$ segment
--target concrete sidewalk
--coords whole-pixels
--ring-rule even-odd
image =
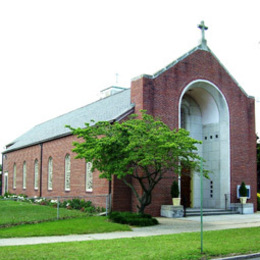
[[[0,246],[28,245],[36,244],[51,243],[65,242],[82,241],[97,240],[114,239],[121,238],[140,237],[161,235],[168,234],[180,233],[185,232],[196,232],[200,231],[200,217],[189,217],[185,218],[174,219],[170,218],[157,218],[160,224],[155,226],[138,228],[133,228],[132,231],[122,232],[116,232],[96,234],[78,235],[61,236],[43,237],[21,238],[0,239]],[[260,212],[255,214],[243,215],[233,215],[211,216],[207,216],[203,217],[203,230],[214,230],[229,229],[247,227],[255,227],[260,226]]]

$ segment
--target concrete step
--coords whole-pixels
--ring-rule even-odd
[[[218,215],[226,215],[235,214],[239,214],[239,212],[237,211],[232,210],[218,209],[203,209],[203,216]],[[186,211],[186,215],[187,217],[192,216],[200,216],[200,209],[194,208],[187,208]]]

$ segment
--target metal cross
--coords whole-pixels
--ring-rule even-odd
[[[200,25],[198,25],[199,30],[200,28],[202,32],[202,43],[206,43],[205,36],[205,30],[209,29],[207,28],[209,27],[205,26],[204,21],[203,22],[202,20]]]

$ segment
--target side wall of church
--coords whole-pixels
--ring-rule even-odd
[[[15,151],[8,153],[4,157],[4,172],[8,172],[8,189],[10,193],[21,194],[25,194],[30,197],[38,196],[45,197],[67,197],[73,197],[82,196],[85,200],[89,200],[93,201],[94,205],[105,207],[106,205],[106,197],[108,193],[108,181],[104,179],[100,179],[97,171],[93,173],[93,191],[86,191],[86,164],[84,159],[75,159],[76,154],[72,152],[72,141],[79,141],[73,136],[69,136],[47,142],[42,144],[42,155],[41,152],[41,145],[37,145]],[[69,191],[65,191],[65,156],[69,153],[71,160],[70,187]],[[48,190],[48,163],[50,156],[53,161],[53,172],[52,189]],[[38,189],[35,189],[34,184],[35,177],[34,174],[35,170],[34,163],[37,158],[39,165],[39,170]],[[26,161],[26,188],[23,188],[23,165]],[[13,167],[16,163],[16,188],[13,187]],[[40,170],[41,164],[41,157],[42,159],[42,170]]]
[[[230,155],[231,203],[239,202],[236,196],[237,185],[240,185],[242,181],[251,186],[251,198],[249,202],[253,203],[256,210],[256,139],[255,126],[254,99],[248,98],[214,56],[209,51],[197,50],[158,76],[152,79],[146,75],[132,82],[131,93],[131,101],[136,104],[136,113],[139,113],[139,108],[148,110],[148,112],[154,116],[159,117],[168,125],[172,128],[178,128],[178,123],[179,117],[178,108],[181,95],[187,85],[196,80],[206,80],[213,83],[223,94],[227,102],[229,110],[230,126]],[[168,184],[162,180],[161,184],[156,188],[159,190],[168,190],[165,193],[170,195],[170,183]],[[160,205],[156,205],[155,196],[150,208],[154,207],[153,211],[159,216]],[[168,202],[168,197],[162,197],[161,201]],[[156,196],[161,193],[155,192]],[[149,101],[145,99],[149,97]]]

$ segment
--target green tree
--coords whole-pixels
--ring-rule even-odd
[[[128,118],[130,119],[121,123],[117,122],[112,124],[108,122],[98,122],[93,126],[87,123],[85,128],[81,128],[75,129],[69,126],[73,134],[85,140],[72,143],[76,147],[72,150],[77,153],[76,158],[83,158],[87,161],[92,161],[93,165],[92,170],[96,169],[101,173],[99,177],[111,180],[112,175],[116,176],[124,182],[127,186],[131,188],[138,200],[137,208],[140,213],[144,212],[145,207],[151,203],[153,189],[163,177],[165,173],[170,171],[180,175],[181,167],[198,168],[200,157],[196,152],[198,148],[195,146],[201,142],[189,137],[189,132],[183,129],[176,130],[172,130],[160,120],[156,120],[151,116],[142,111],[142,116],[140,120],[135,114]],[[132,183],[132,179],[137,180],[143,192],[140,194],[136,188]]]

